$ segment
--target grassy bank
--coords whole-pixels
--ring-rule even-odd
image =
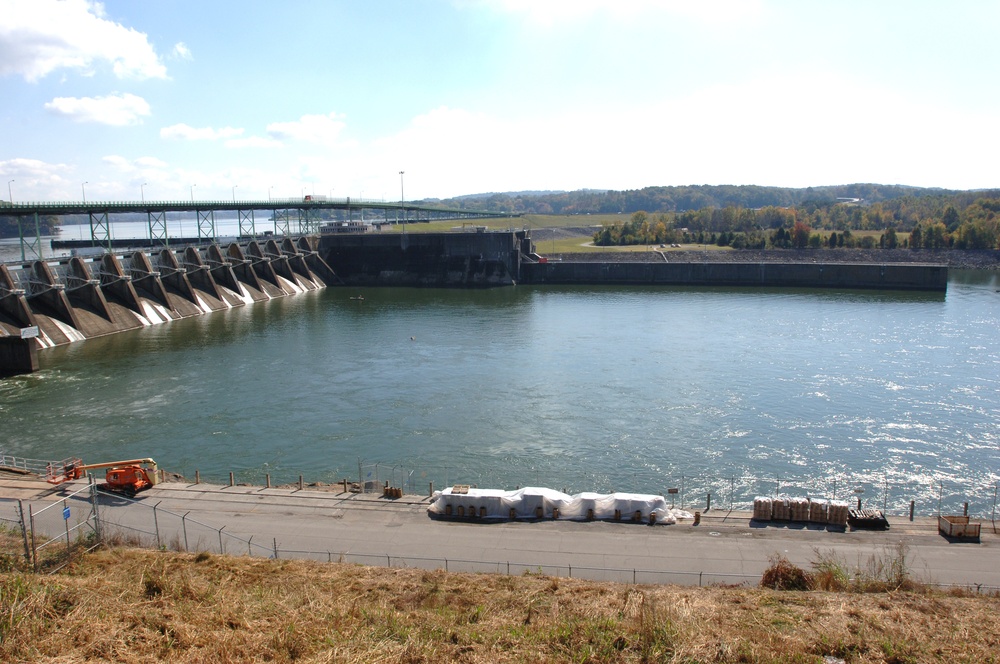
[[[998,598],[895,590],[875,593],[795,592],[737,588],[696,588],[637,586],[535,576],[476,575],[394,569],[117,549],[87,555],[52,577],[11,571],[0,574],[0,657],[3,661],[242,662],[249,661],[388,662],[818,662],[843,660],[847,662],[997,662],[1000,651],[1000,602]]]

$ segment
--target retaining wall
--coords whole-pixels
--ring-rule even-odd
[[[948,272],[947,266],[924,264],[785,263],[666,263],[556,262],[521,264],[520,283],[536,284],[649,284],[699,286],[739,286],[934,291],[946,291]]]
[[[320,236],[318,252],[346,285],[374,286],[491,287],[517,283],[520,262],[519,233],[508,232],[464,233],[401,233],[333,234]]]

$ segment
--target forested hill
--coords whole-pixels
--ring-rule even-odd
[[[783,207],[833,203],[841,199],[858,199],[864,205],[904,198],[936,197],[949,200],[950,204],[963,207],[980,198],[1000,198],[1000,189],[990,190],[966,191],[879,184],[850,184],[846,185],[799,188],[723,185],[660,186],[624,191],[583,190],[571,192],[529,192],[485,194],[459,197],[442,201],[446,206],[473,209],[487,209],[507,212],[541,214],[631,213],[642,210],[648,212],[680,212],[712,208],[734,207],[756,209],[772,206]]]

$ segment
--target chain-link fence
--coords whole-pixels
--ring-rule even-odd
[[[723,573],[706,570],[698,571],[585,566],[505,560],[478,560],[365,553],[336,550],[304,550],[283,547],[277,538],[262,534],[238,534],[227,531],[230,524],[220,526],[195,519],[188,513],[175,512],[146,501],[137,501],[100,491],[92,484],[58,497],[43,505],[18,500],[0,499],[0,524],[8,535],[0,555],[24,559],[26,565],[38,570],[57,570],[74,555],[90,550],[101,544],[119,544],[159,550],[218,553],[228,555],[311,560],[332,563],[348,563],[387,567],[514,575],[533,574],[638,584],[727,585],[757,586],[760,575]],[[977,592],[998,593],[1000,587],[977,584],[970,587]],[[944,587],[952,584],[930,583]]]

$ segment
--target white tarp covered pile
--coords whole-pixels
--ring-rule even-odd
[[[584,520],[588,519],[633,521],[638,513],[638,520],[648,523],[652,514],[655,523],[673,524],[680,518],[692,518],[691,514],[683,510],[667,507],[663,497],[655,495],[624,493],[603,494],[588,492],[570,495],[549,488],[529,487],[513,491],[490,489],[462,488],[462,492],[456,492],[450,487],[442,491],[435,492],[428,509],[431,514],[442,516],[461,516],[492,519],[519,519],[552,518],[557,514],[560,519]]]

